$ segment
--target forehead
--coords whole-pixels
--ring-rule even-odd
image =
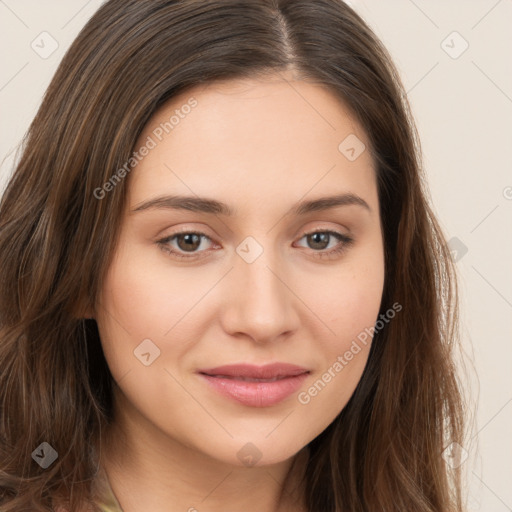
[[[276,200],[284,195],[297,199],[308,193],[347,192],[370,195],[375,194],[375,180],[374,165],[369,151],[365,150],[353,161],[343,153],[343,140],[356,141],[358,151],[369,144],[366,134],[355,120],[346,104],[331,91],[320,85],[281,76],[267,78],[228,80],[197,86],[175,96],[160,108],[149,121],[136,145],[136,149],[151,141],[151,148],[132,171],[129,197],[131,206],[151,197],[168,193],[206,196],[214,196],[231,204],[240,212],[247,201],[265,198]]]

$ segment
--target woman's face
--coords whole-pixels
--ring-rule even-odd
[[[230,81],[197,87],[172,99],[152,117],[136,146],[135,167],[130,171],[127,207],[120,228],[120,241],[102,288],[95,313],[107,362],[120,390],[116,390],[117,419],[146,439],[190,450],[233,465],[271,464],[290,458],[326,428],[345,406],[363,373],[372,337],[362,336],[377,320],[384,282],[384,259],[375,170],[365,134],[338,99],[320,85],[277,79]],[[279,363],[268,369],[254,368]],[[109,201],[108,191],[101,200]]]

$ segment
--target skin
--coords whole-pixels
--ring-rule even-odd
[[[299,391],[307,391],[350,346],[359,333],[376,323],[384,285],[384,254],[374,162],[368,149],[351,162],[337,149],[340,142],[353,133],[369,147],[368,139],[345,105],[328,90],[316,84],[278,75],[259,79],[228,81],[198,86],[169,100],[151,119],[135,147],[140,148],[155,129],[193,96],[199,104],[130,172],[126,211],[121,221],[119,242],[94,312],[106,358],[115,381],[115,420],[101,453],[101,462],[124,511],[273,511],[302,510],[302,486],[296,487],[307,453],[307,444],[331,423],[347,403],[362,375],[369,351],[370,342],[306,405],[299,402],[297,392],[274,406],[261,408],[244,406],[216,393],[195,372],[201,368],[244,362],[260,365],[277,361],[298,364],[312,371]],[[232,217],[162,207],[132,212],[142,202],[167,194],[200,196],[224,202],[237,211]],[[285,214],[296,202],[347,192],[361,197],[370,206],[346,205],[300,216]],[[205,233],[200,243],[188,251],[182,236],[166,244],[176,252],[203,256],[180,261],[157,242],[181,229]],[[337,255],[320,259],[317,255],[343,245],[336,237],[327,237],[322,245],[304,233],[331,230],[353,237],[354,242]],[[148,337],[160,349],[160,355],[147,367],[134,356],[134,349]],[[248,235],[262,247],[263,253],[249,264],[235,251]],[[236,454],[250,441],[262,456],[254,467],[243,464]]]

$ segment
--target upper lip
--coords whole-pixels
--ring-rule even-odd
[[[270,379],[278,377],[288,377],[295,376],[309,372],[309,370],[300,366],[287,363],[277,362],[261,366],[257,366],[249,364],[239,364],[225,365],[212,368],[200,369],[199,372],[200,373],[212,376],[217,376],[240,377],[262,379]]]

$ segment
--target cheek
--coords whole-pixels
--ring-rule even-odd
[[[339,272],[331,273],[331,279],[322,279],[323,288],[315,287],[313,281],[304,283],[303,294],[307,293],[308,301],[320,320],[317,325],[321,326],[314,340],[314,350],[322,355],[322,365],[315,373],[309,384],[298,397],[298,402],[307,409],[310,416],[324,419],[318,424],[324,426],[332,421],[346,405],[359,382],[367,361],[372,341],[373,334],[380,307],[384,282],[384,265],[378,245],[375,251],[360,254],[344,266],[340,266]]]
[[[334,272],[331,268],[328,276],[316,276],[316,278],[303,278],[302,292],[312,310],[316,313],[321,325],[325,327],[326,335],[322,337],[325,353],[342,350],[354,338],[365,329],[374,325],[377,319],[381,302],[384,283],[384,263],[380,256],[381,252],[377,250],[372,254],[359,253],[342,265]]]
[[[312,376],[307,385],[297,396],[297,401],[303,409],[304,416],[310,424],[310,436],[315,437],[340,414],[352,396],[362,376],[368,357],[372,342],[373,330],[378,314],[381,295],[369,289],[346,290],[346,297],[340,300],[339,293],[331,308],[332,318],[329,333],[315,338],[314,350],[322,354],[322,364]]]
[[[138,248],[135,243],[129,247],[121,248],[119,257],[112,265],[107,276],[102,296],[102,305],[111,314],[111,318],[106,317],[106,323],[112,323],[113,320],[128,332],[133,340],[155,337],[161,339],[186,315],[191,306],[199,300],[207,285],[198,273],[180,272],[179,268],[172,268],[165,264],[165,255],[157,248],[148,255],[147,249]]]
[[[128,247],[121,244],[116,257],[112,263],[106,277],[98,303],[97,314],[97,321],[104,353],[113,376],[117,379],[135,368],[140,369],[141,365],[133,351],[145,340],[151,340],[157,348],[153,348],[152,357],[164,349],[162,341],[165,335],[179,320],[185,314],[184,305],[191,301],[185,297],[190,289],[177,279],[168,279],[158,271],[159,262],[144,260],[134,244]],[[165,348],[166,352],[169,350],[179,352],[180,347],[177,343]],[[155,358],[155,363],[162,362]]]
[[[378,316],[380,306],[382,290],[381,286],[374,287],[374,281],[366,283],[358,280],[351,283],[346,281],[340,287],[325,294],[321,299],[326,309],[321,317],[329,320],[325,322],[327,329],[325,335],[317,337],[315,343],[316,350],[322,352],[324,365],[320,372],[326,371],[330,369],[343,376],[332,380],[336,382],[332,387],[343,387],[348,391],[354,389],[364,369],[372,340],[373,329]],[[337,362],[341,362],[343,368],[332,366]]]

